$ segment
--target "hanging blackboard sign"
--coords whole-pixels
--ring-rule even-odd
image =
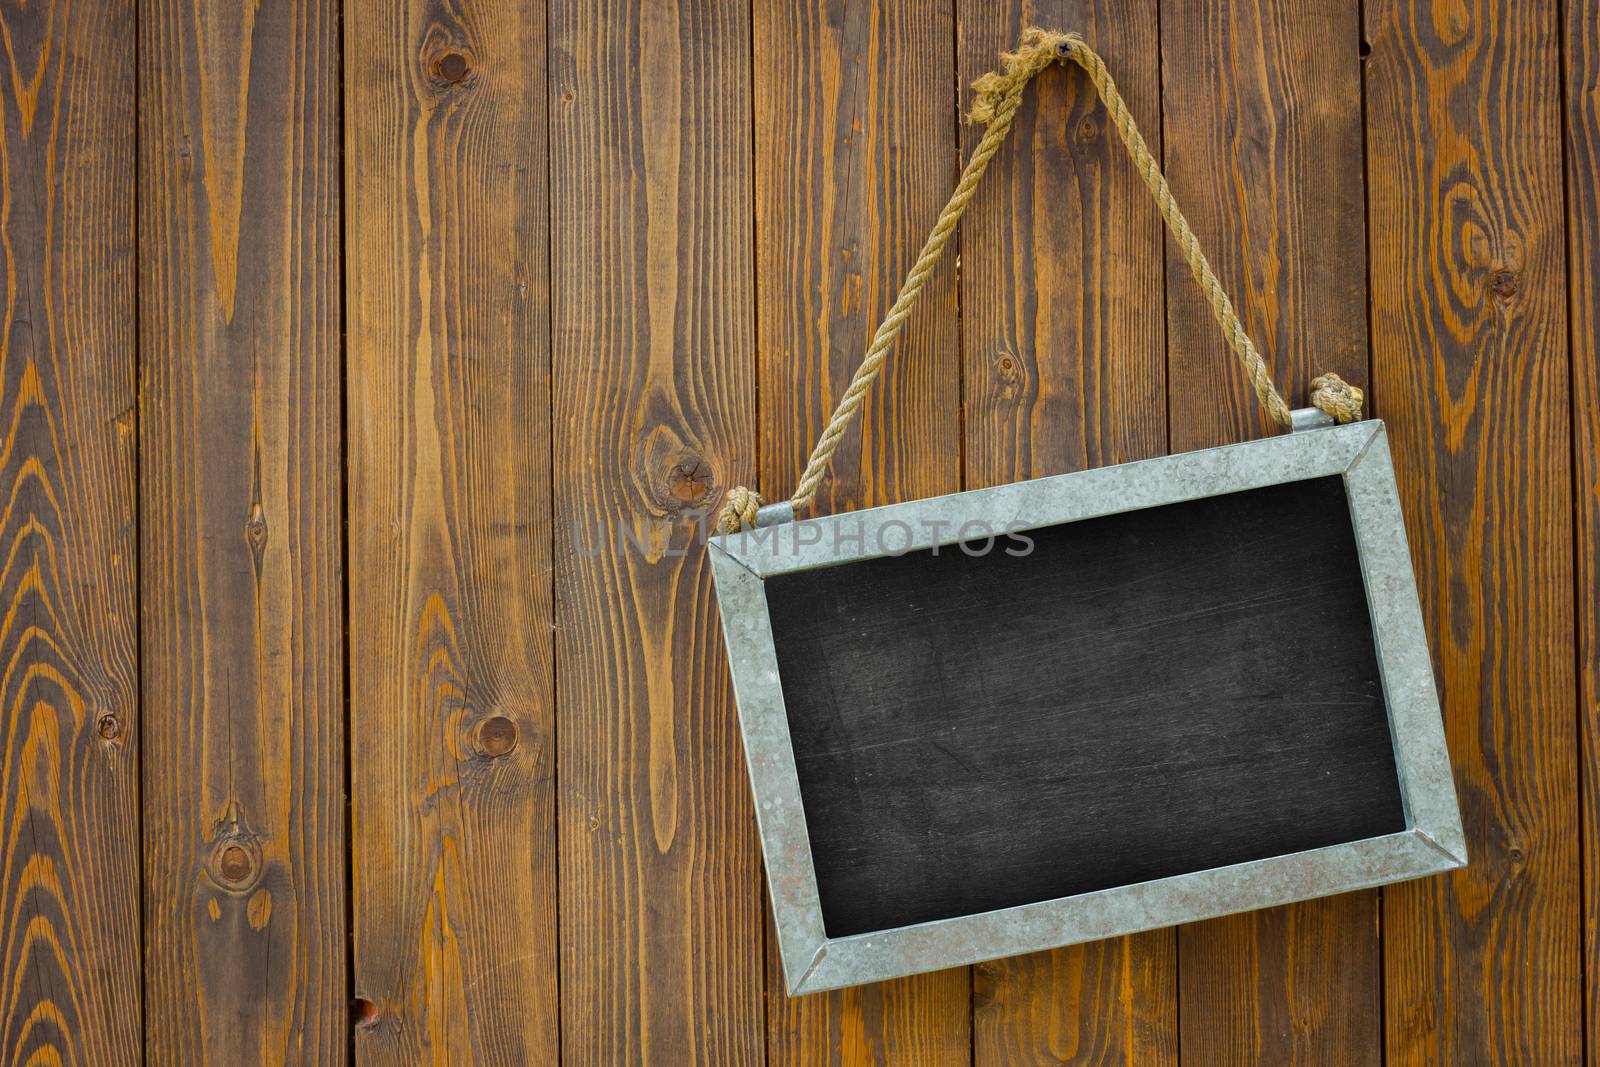
[[[1463,865],[1465,848],[1385,431],[1370,421],[727,535],[710,547],[788,987],[792,995],[902,976],[1423,876]]]

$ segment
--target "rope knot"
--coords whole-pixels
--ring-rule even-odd
[[[742,486],[734,486],[728,493],[716,523],[718,532],[724,534],[732,534],[755,526],[757,513],[764,502],[759,494]]]
[[[1310,384],[1309,400],[1312,405],[1332,417],[1339,423],[1348,423],[1361,419],[1364,391],[1346,382],[1336,374],[1328,373],[1313,379]]]
[[[1017,51],[1000,54],[1001,70],[987,73],[976,80],[972,86],[977,95],[967,118],[975,125],[987,126],[997,119],[1007,98],[1019,97],[1028,82],[1052,62],[1065,60],[1075,46],[1083,42],[1077,35],[1030,27],[1023,32]]]

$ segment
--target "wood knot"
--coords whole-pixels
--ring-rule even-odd
[[[516,748],[518,740],[518,728],[510,718],[498,715],[485,719],[477,728],[477,747],[482,754],[489,758],[497,758],[506,755]]]
[[[247,542],[253,554],[259,558],[262,553],[267,542],[269,530],[262,506],[259,502],[253,502],[245,521],[244,530]]]
[[[1085,117],[1077,126],[1077,137],[1080,143],[1091,144],[1100,138],[1101,130],[1099,124],[1091,117]]]
[[[709,491],[711,484],[711,473],[708,465],[698,457],[687,457],[674,465],[668,473],[667,480],[669,493],[675,500],[684,505],[692,505],[703,500]]]
[[[217,865],[219,873],[229,882],[241,882],[247,879],[253,866],[245,849],[238,845],[226,845],[219,853]]]
[[[213,851],[210,868],[213,879],[222,887],[235,891],[247,889],[255,882],[259,868],[259,858],[254,847],[247,841],[236,839],[225,839]]]
[[[1503,301],[1511,299],[1520,289],[1520,278],[1517,271],[1509,269],[1501,269],[1493,272],[1490,279],[1489,289],[1493,296]]]
[[[1025,385],[1026,370],[1016,356],[1007,351],[1002,351],[993,358],[991,363],[995,381],[995,391],[999,400],[1010,403],[1016,401]]]
[[[122,730],[120,720],[114,714],[105,714],[100,717],[97,723],[96,732],[101,739],[108,742],[116,742],[121,736]]]
[[[351,1015],[355,1027],[360,1030],[370,1030],[376,1027],[380,1018],[380,1013],[377,1005],[373,1000],[363,997],[358,997],[353,1000]]]
[[[431,67],[434,80],[443,85],[459,85],[465,80],[470,72],[471,64],[467,56],[458,50],[446,50],[436,55],[432,60]]]

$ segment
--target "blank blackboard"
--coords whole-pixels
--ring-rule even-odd
[[[1392,742],[1352,524],[1340,477],[1328,476],[1034,530],[1028,555],[1008,555],[1003,539],[984,555],[969,556],[954,546],[770,576],[766,598],[827,934],[841,937],[1052,899],[1397,832],[1406,829]]]

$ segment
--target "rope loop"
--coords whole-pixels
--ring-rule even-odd
[[[1270,370],[1251,339],[1192,231],[1101,57],[1078,34],[1032,28],[1024,30],[1016,50],[1000,55],[1000,69],[983,75],[973,83],[976,96],[967,118],[985,130],[885,317],[874,334],[861,363],[813,449],[790,502],[797,512],[812,503],[835,451],[878,374],[926,282],[974,194],[979,181],[1012,126],[1026,85],[1053,62],[1073,62],[1088,74],[1136,170],[1151,195],[1262,406],[1276,423],[1288,429],[1292,424],[1290,410],[1272,382]],[[1360,417],[1361,391],[1331,374],[1313,381],[1312,402],[1342,422]],[[716,523],[720,532],[732,533],[753,525],[762,500],[745,487],[732,489]]]
[[[1019,96],[1029,81],[1053,62],[1067,60],[1075,44],[1083,44],[1082,38],[1076,35],[1030,27],[1023,31],[1017,50],[1000,54],[1000,70],[986,73],[972,83],[976,96],[968,115],[969,123],[988,127],[998,118],[1007,98]]]
[[[1310,384],[1309,403],[1329,415],[1339,423],[1353,422],[1361,418],[1364,393],[1361,389],[1344,381],[1338,374],[1328,373],[1312,379]]]
[[[719,533],[730,534],[754,527],[758,511],[764,502],[759,494],[743,486],[734,486],[729,492],[719,513],[716,525]]]

